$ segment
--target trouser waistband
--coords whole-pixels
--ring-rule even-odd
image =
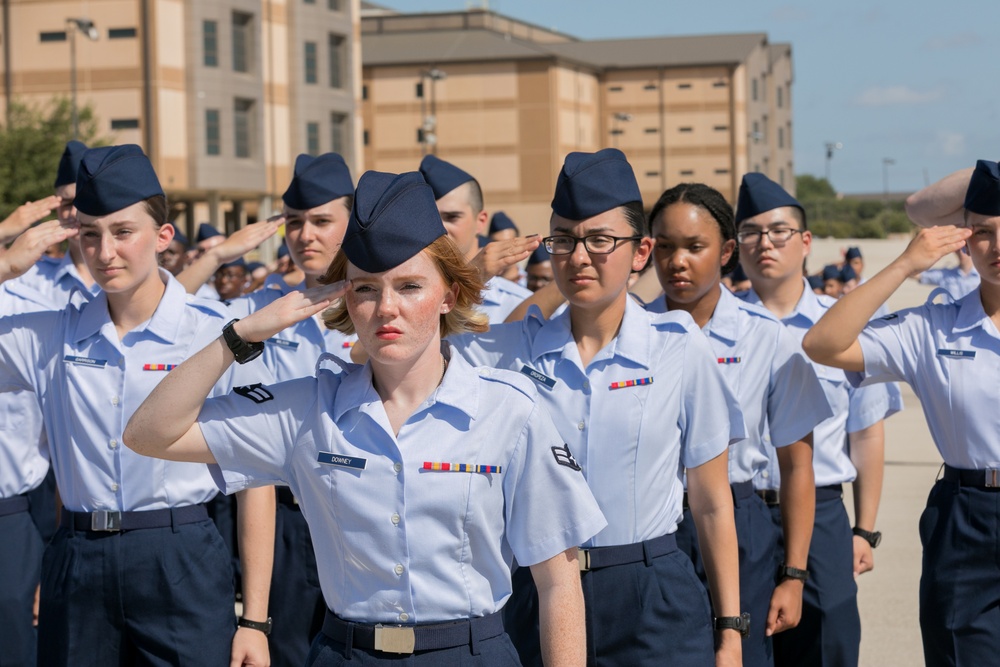
[[[949,465],[945,464],[943,478],[946,481],[964,486],[986,489],[1000,489],[1000,469],[995,468],[970,470],[955,468]]]
[[[642,542],[631,544],[589,548],[579,548],[578,553],[579,565],[582,572],[608,567],[645,561],[648,567],[653,559],[671,552],[677,550],[676,537],[673,532],[665,535]]]
[[[498,612],[482,617],[433,624],[408,626],[358,623],[342,619],[327,609],[322,629],[325,635],[336,642],[362,649],[403,654],[410,654],[418,651],[437,650],[472,645],[476,642],[499,636],[504,632],[502,615]]]
[[[297,499],[287,486],[276,486],[277,502],[297,508],[299,504]]]
[[[29,501],[26,495],[20,495],[8,498],[0,498],[0,517],[26,512],[29,510]]]
[[[754,495],[754,490],[752,481],[733,483],[730,486],[735,506],[739,506],[741,502]],[[682,504],[684,510],[689,510],[689,505],[688,494],[685,490],[683,497]]]
[[[843,489],[842,484],[830,485],[816,487],[816,500],[819,501],[839,499],[843,498]]]
[[[103,532],[118,532],[145,529],[169,527],[208,520],[209,516],[205,504],[172,508],[141,511],[111,511],[101,510],[93,512],[73,512],[63,508],[60,522],[60,526],[80,531]]]
[[[780,505],[780,495],[778,490],[772,489],[761,489],[756,491],[756,493],[767,505],[772,507]]]

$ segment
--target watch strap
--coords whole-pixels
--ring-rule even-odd
[[[882,535],[879,531],[869,531],[856,527],[852,529],[853,534],[860,537],[869,543],[872,548],[874,549],[880,544]]]
[[[272,620],[269,616],[268,620],[262,622],[249,620],[243,617],[238,617],[238,626],[255,630],[262,632],[266,636],[270,635],[272,628]]]
[[[233,319],[226,324],[223,328],[223,336],[227,345],[232,352],[237,363],[243,364],[257,358],[263,352],[265,345],[263,342],[250,342],[245,340],[235,332],[234,326],[238,319]]]
[[[738,631],[741,637],[748,637],[750,629],[750,614],[744,611],[740,616],[722,617],[715,617],[713,620],[713,626],[716,631],[730,629]]]
[[[778,570],[778,576],[779,580],[789,579],[793,579],[805,582],[808,580],[809,574],[808,570],[804,569],[800,569],[781,564]]]

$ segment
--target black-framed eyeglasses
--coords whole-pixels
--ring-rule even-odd
[[[617,248],[619,243],[624,241],[633,242],[641,240],[643,236],[619,237],[602,234],[595,234],[582,237],[578,237],[567,235],[556,235],[543,238],[542,242],[547,251],[553,255],[568,255],[573,253],[577,245],[582,242],[588,253],[595,254],[610,254]]]
[[[803,230],[792,228],[778,228],[766,230],[751,230],[741,231],[737,233],[737,239],[741,244],[748,245],[755,245],[759,244],[763,236],[767,236],[770,242],[776,247],[782,247],[797,233],[802,233]]]

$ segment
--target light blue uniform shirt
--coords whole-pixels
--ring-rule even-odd
[[[199,417],[202,432],[216,459],[219,484],[228,494],[250,486],[287,484],[298,499],[312,535],[321,586],[327,606],[344,619],[373,623],[425,623],[484,616],[500,609],[511,593],[510,569],[513,556],[523,565],[540,563],[587,539],[606,524],[580,472],[556,462],[564,443],[541,405],[530,381],[515,374],[488,368],[474,369],[455,354],[440,385],[394,435],[380,397],[372,386],[371,366],[353,366],[341,374],[322,368],[315,377],[297,379],[267,387],[271,399],[260,406],[236,394],[207,401]],[[498,466],[497,472],[450,472],[425,469],[425,462]]]
[[[527,298],[533,295],[531,291],[513,282],[500,277],[495,277],[487,282],[482,294],[483,303],[477,308],[488,315],[490,324],[503,323],[509,314]]]
[[[963,273],[958,266],[950,268],[930,269],[922,273],[919,278],[920,284],[936,285],[946,290],[951,296],[953,300],[958,300],[980,286],[980,276],[974,267],[968,274]]]
[[[17,285],[18,294],[41,305],[44,310],[64,308],[70,302],[74,292],[81,292],[81,298],[73,303],[81,303],[100,293],[100,287],[95,283],[89,287],[84,283],[71,259],[71,255],[67,252],[61,260],[44,257],[23,275],[13,281],[8,281],[5,285]]]
[[[920,307],[903,310],[868,324],[859,338],[865,362],[865,373],[847,373],[848,379],[861,386],[890,381],[908,382],[920,400],[933,439],[945,462],[959,469],[980,469],[1000,467],[1000,411],[995,400],[1000,394],[1000,333],[983,309],[978,288],[956,302],[945,304],[928,303]]]
[[[318,358],[324,353],[329,353],[349,363],[351,350],[357,339],[357,335],[347,336],[338,331],[328,329],[315,317],[310,317],[268,339],[262,357],[277,382],[314,375]],[[300,286],[290,287],[280,279],[272,282],[269,286],[228,302],[229,309],[235,318],[243,318],[293,291],[304,289],[304,281]]]
[[[798,343],[776,317],[764,308],[740,300],[724,287],[711,319],[702,330],[708,338],[722,373],[732,390],[738,397],[748,436],[729,449],[729,477],[731,484],[750,481],[766,470],[774,448],[787,446],[804,438],[822,421],[831,417],[832,413],[816,374]],[[665,297],[661,296],[646,307],[651,312],[660,313],[667,312]]]
[[[33,391],[37,395],[48,437],[50,453],[63,506],[72,511],[116,510],[121,511],[162,509],[206,502],[218,492],[206,465],[169,462],[142,456],[123,446],[120,438],[130,416],[165,375],[166,370],[144,370],[144,366],[179,364],[219,336],[227,316],[224,306],[188,296],[178,282],[161,269],[160,274],[168,286],[152,318],[120,339],[110,319],[106,295],[102,292],[89,303],[55,312],[37,312],[0,318],[0,391]],[[231,384],[229,375],[215,387],[217,392],[226,391]],[[259,365],[251,375],[269,379],[266,369]]]
[[[885,385],[878,385],[857,389],[850,384],[843,370],[810,361],[822,386],[833,416],[817,425],[813,431],[814,448],[813,457],[815,484],[819,487],[852,482],[856,477],[857,471],[850,459],[848,434],[863,430],[894,414],[897,410]],[[829,309],[836,301],[828,296],[814,294],[803,278],[804,291],[794,311],[781,320],[800,345],[806,333]],[[776,457],[772,456],[767,469],[755,481],[755,488],[776,489],[780,488],[780,475]],[[760,304],[760,298],[753,289],[738,296],[751,303]]]
[[[675,532],[682,515],[683,469],[699,466],[725,452],[729,444],[744,437],[743,420],[736,401],[722,377],[710,347],[687,312],[653,315],[629,298],[618,336],[594,357],[585,370],[570,327],[570,310],[547,321],[533,313],[520,322],[495,326],[483,335],[466,334],[448,340],[472,363],[519,371],[535,380],[540,394],[560,433],[581,468],[610,525],[582,546],[595,547],[636,543]]]

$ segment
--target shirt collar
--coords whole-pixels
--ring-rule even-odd
[[[707,327],[710,334],[726,341],[735,342],[739,334],[738,322],[740,301],[724,286],[720,286],[721,292],[719,300]]]
[[[803,293],[794,310],[787,316],[781,319],[782,323],[788,324],[797,317],[805,318],[810,326],[814,325],[825,313],[834,301],[829,297],[817,295],[809,285],[805,278],[802,278],[803,286]],[[763,305],[758,294],[751,288],[746,294],[746,302]],[[825,304],[823,300],[829,300],[830,304]]]
[[[625,312],[618,334],[612,342],[608,353],[594,358],[622,357],[648,369],[651,356],[652,334],[651,315],[630,296],[626,300]],[[575,352],[575,341],[571,328],[571,308],[567,308],[563,313],[547,321],[541,328],[532,343],[531,356],[534,361],[547,354],[559,353],[562,358],[566,358],[570,349]]]
[[[165,282],[165,290],[151,318],[145,323],[136,328],[135,331],[148,331],[171,345],[177,341],[182,324],[182,312],[186,305],[188,296],[183,286],[162,267],[159,271],[159,278]],[[100,332],[105,325],[111,324],[106,293],[102,290],[82,307],[74,334],[74,342],[80,342]]]
[[[957,301],[959,309],[952,330],[956,333],[967,332],[976,328],[981,328],[992,334],[996,330],[982,305],[979,286]]]

